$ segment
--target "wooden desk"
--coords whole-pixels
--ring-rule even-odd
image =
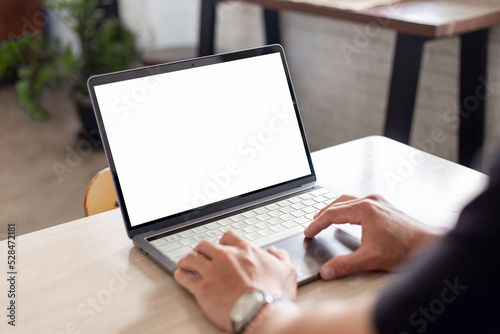
[[[488,28],[500,24],[500,0],[404,0],[399,3],[358,11],[343,10],[326,5],[317,5],[315,0],[235,0],[263,6],[266,29],[267,44],[280,43],[279,20],[278,11],[289,10],[365,24],[365,28],[371,31],[382,28],[393,29],[398,33],[394,57],[384,135],[405,143],[409,142],[424,43],[429,40],[460,34],[461,42],[460,89],[459,103],[461,109],[459,137],[459,163],[470,166],[477,150],[482,147],[484,135],[485,102]],[[215,16],[217,0],[202,0],[202,7],[199,54],[205,55],[214,53]]]
[[[17,237],[17,261],[18,278],[17,319],[15,331],[7,325],[5,314],[0,322],[0,333],[38,333],[45,334],[68,333],[219,333],[216,329],[205,319],[191,296],[177,285],[170,276],[134,247],[126,235],[120,212],[114,210]],[[371,136],[313,153],[313,159],[320,183],[334,190],[361,196],[371,193],[383,193],[399,207],[418,218],[433,224],[451,224],[464,203],[481,190],[488,178],[484,175],[383,137]],[[299,289],[299,303],[304,307],[314,307],[318,301],[329,299],[341,301],[355,298],[364,293],[376,293],[389,284],[393,276],[381,273],[363,273],[331,282],[316,281]],[[0,283],[0,300],[4,315],[7,304],[6,264],[4,261]],[[389,173],[400,173],[403,181],[392,186],[385,180]],[[421,162],[411,171],[401,167],[405,160]],[[0,258],[6,259],[7,242],[0,243]]]

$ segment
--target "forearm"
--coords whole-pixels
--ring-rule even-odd
[[[418,234],[418,241],[415,248],[413,250],[409,255],[410,259],[418,256],[426,252],[439,240],[447,233],[449,232],[449,229],[440,227],[428,226],[426,225],[424,229]]]
[[[313,310],[302,311],[298,305],[294,304],[279,302],[268,305],[248,324],[244,331],[244,334],[287,334],[310,333],[320,334],[325,333],[362,334],[369,334],[376,333],[373,322],[373,307],[374,303],[373,298],[369,297],[359,298],[353,303],[326,302],[319,305]]]

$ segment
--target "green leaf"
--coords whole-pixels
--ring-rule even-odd
[[[43,109],[39,100],[33,98],[30,92],[29,82],[26,80],[20,80],[15,84],[15,88],[17,95],[18,101],[18,105],[32,118],[38,121],[44,121],[48,120],[49,116],[47,112]]]

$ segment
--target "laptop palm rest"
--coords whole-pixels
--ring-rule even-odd
[[[349,254],[360,246],[360,242],[350,235],[331,226],[320,233],[312,239],[305,238],[303,233],[277,242],[271,245],[278,248],[285,249],[289,254],[297,272],[297,283],[299,286],[319,278],[319,272],[322,265],[330,259],[337,256]],[[262,248],[267,249],[270,245]]]

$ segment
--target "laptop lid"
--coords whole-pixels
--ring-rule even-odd
[[[105,151],[113,178],[121,210],[129,237],[183,223],[303,186],[316,180],[308,147],[283,49],[278,45],[264,47],[90,77],[88,86]]]

